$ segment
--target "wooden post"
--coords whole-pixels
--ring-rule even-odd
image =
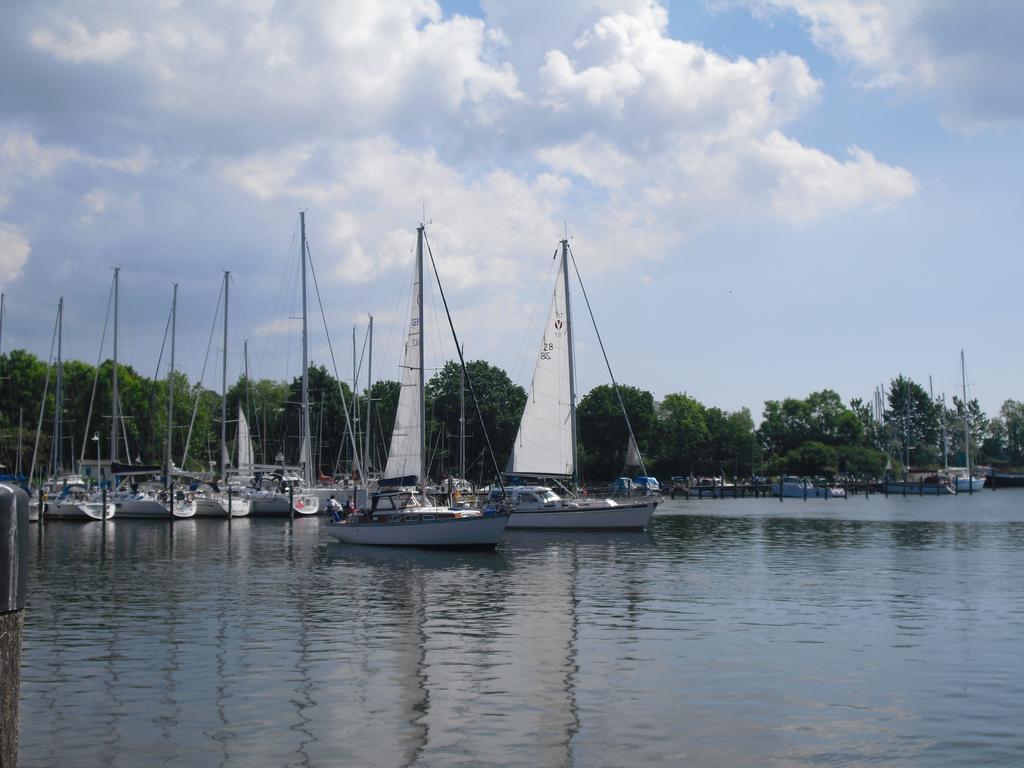
[[[784,493],[783,476],[779,475],[779,497],[781,503],[784,499]]]
[[[229,523],[230,525],[232,514],[232,490],[229,485],[227,490],[228,508],[227,510]]]
[[[294,502],[293,498],[294,496],[294,486],[290,484],[289,487],[290,520],[294,520],[295,515]]]
[[[26,492],[13,486],[0,485],[0,766],[14,768],[17,763],[19,720],[18,711],[20,692],[21,643],[26,595],[28,544],[28,496]]]
[[[101,486],[101,491],[102,513],[102,524],[105,526],[107,522],[107,490],[105,486]]]

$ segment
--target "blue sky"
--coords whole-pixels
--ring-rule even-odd
[[[178,361],[195,377],[202,367],[222,269],[232,270],[231,377],[239,373],[244,338],[255,375],[289,379],[299,371],[295,228],[303,208],[340,375],[351,376],[351,327],[376,316],[375,377],[396,378],[415,227],[425,207],[431,239],[468,355],[500,365],[525,386],[539,336],[534,321],[557,240],[567,226],[618,379],[656,394],[687,391],[708,405],[761,412],[763,401],[834,387],[844,398],[870,398],[874,387],[902,373],[951,395],[960,388],[959,351],[966,351],[971,392],[991,415],[1006,398],[1023,399],[1021,359],[1013,344],[1022,325],[1019,221],[1024,58],[1016,43],[1024,31],[1024,6],[1003,1],[884,4],[857,0],[573,1],[254,3],[164,2],[148,7],[110,0],[5,5],[0,43],[0,286],[8,298],[1,345],[47,355],[57,297],[65,296],[70,355],[96,359],[113,264],[122,266],[122,358],[153,376],[174,280],[180,282]],[[579,328],[581,391],[608,380],[592,333]],[[331,366],[323,329],[314,322],[313,359]]]

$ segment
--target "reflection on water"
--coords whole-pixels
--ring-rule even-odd
[[[23,665],[21,766],[478,765],[791,765],[795,763],[1017,764],[1024,761],[1024,737],[1018,725],[1023,682],[1018,643],[1024,629],[1024,495],[1007,491],[963,501],[871,497],[818,503],[759,500],[668,501],[647,534],[510,532],[494,553],[381,550],[328,543],[318,520],[250,519],[47,524],[33,546]]]

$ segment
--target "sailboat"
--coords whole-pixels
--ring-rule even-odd
[[[83,521],[98,520],[113,517],[114,509],[112,504],[93,503],[89,499],[85,482],[80,476],[65,474],[63,463],[63,371],[62,348],[63,324],[63,296],[58,302],[57,323],[57,347],[55,393],[55,409],[51,453],[51,473],[49,482],[45,485],[49,499],[43,504],[43,518]]]
[[[416,264],[408,334],[406,339],[401,388],[385,472],[368,510],[355,512],[337,521],[329,521],[324,528],[328,534],[342,542],[383,546],[403,546],[457,548],[495,548],[510,519],[504,511],[492,508],[485,512],[475,509],[438,506],[426,497],[424,379],[423,317],[424,225],[420,224],[417,230]]]
[[[961,349],[961,369],[964,416],[963,420],[965,464],[964,468],[954,467],[946,469],[947,475],[955,484],[957,492],[964,492],[971,493],[982,490],[985,484],[986,478],[975,474],[971,471],[970,450],[970,435],[964,352]]]
[[[172,519],[172,514],[168,507],[156,498],[155,492],[159,487],[149,482],[145,490],[140,490],[140,480],[160,473],[160,468],[154,466],[144,467],[128,465],[119,463],[119,444],[122,427],[119,392],[117,346],[118,336],[119,277],[120,267],[114,267],[113,300],[112,394],[111,473],[114,478],[121,478],[121,486],[107,497],[115,504],[116,516],[120,519]]]
[[[223,490],[211,490],[207,488],[195,495],[193,503],[195,517],[214,518],[241,517],[249,514],[249,502],[240,498],[238,494],[230,494]],[[222,294],[224,302],[222,358],[221,417],[221,429],[220,436],[222,463],[221,468],[221,478],[225,477],[226,469],[228,465],[226,443],[226,418],[228,325],[228,308],[230,277],[230,271],[225,270],[223,277]],[[239,467],[243,463],[240,456]],[[240,420],[243,418],[240,407]],[[246,465],[252,464],[250,458]]]
[[[556,478],[575,479],[578,462],[573,335],[568,273],[568,239],[561,240],[561,268],[557,273],[551,306],[530,389],[506,473],[517,478]],[[513,510],[508,528],[607,529],[639,530],[647,526],[658,504],[657,497],[641,497],[633,500],[562,498],[546,485],[520,485],[509,490]]]

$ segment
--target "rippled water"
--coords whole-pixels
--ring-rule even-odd
[[[317,520],[195,520],[164,522],[52,523],[33,536],[32,577],[24,640],[20,766],[367,766],[898,765],[1024,765],[1024,493],[1006,490],[947,499],[747,500],[667,501],[647,534],[509,532],[496,553],[474,554],[381,550],[329,543]]]

